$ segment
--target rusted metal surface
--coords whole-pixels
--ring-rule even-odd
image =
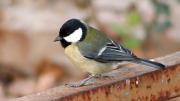
[[[180,97],[176,97],[174,98],[167,100],[169,101],[180,101]]]
[[[163,70],[156,70],[153,68],[148,67],[140,65],[133,65],[135,64],[125,67],[119,68],[119,69],[107,74],[107,75],[112,76],[112,78],[104,79],[98,80],[100,79],[96,79],[92,85],[78,88],[69,88],[64,86],[60,86],[49,90],[19,98],[15,99],[11,99],[11,101],[163,101],[171,99],[180,96],[180,52],[178,52],[161,58],[155,59],[166,65],[167,65],[167,69]]]

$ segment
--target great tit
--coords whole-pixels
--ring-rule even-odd
[[[86,24],[78,19],[70,19],[64,23],[60,29],[59,34],[55,39],[54,41],[60,41],[61,44],[65,51],[65,53],[74,64],[79,68],[91,74],[92,75],[88,78],[84,79],[81,83],[72,84],[68,85],[72,87],[77,87],[82,86],[90,79],[95,76],[100,75],[103,73],[111,71],[114,64],[125,61],[134,63],[141,64],[153,67],[160,69],[164,69],[166,67],[163,64],[156,62],[140,58],[139,58],[129,50],[125,48],[121,45],[108,38],[105,34],[94,28]]]

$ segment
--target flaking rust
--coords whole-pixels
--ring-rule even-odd
[[[171,98],[176,97],[180,95],[180,64],[179,64],[169,67],[165,70],[160,70],[149,73],[136,77],[131,78],[121,81],[110,84],[104,85],[88,91],[86,91],[83,93],[79,93],[78,95],[65,98],[57,101],[103,101],[163,101]]]

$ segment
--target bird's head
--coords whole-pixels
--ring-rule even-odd
[[[85,37],[87,32],[87,28],[86,25],[79,20],[77,19],[71,19],[67,21],[62,25],[62,27],[60,29],[59,34],[55,39],[54,41],[57,42],[55,41],[60,41],[61,45],[65,48],[73,43],[76,43],[82,41]]]

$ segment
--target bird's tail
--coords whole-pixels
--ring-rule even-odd
[[[165,69],[165,65],[164,65],[160,63],[148,60],[139,58],[136,58],[136,59],[131,62],[133,62],[139,64],[141,64],[153,67],[160,69]]]

